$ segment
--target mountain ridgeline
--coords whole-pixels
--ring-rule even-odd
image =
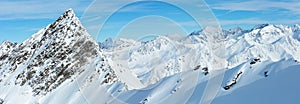
[[[101,64],[104,64],[106,60],[99,48],[98,44],[94,41],[81,24],[79,20],[75,15],[72,9],[67,11],[54,22],[36,33],[31,37],[22,43],[20,44],[15,43],[11,43],[7,41],[3,42],[1,46],[0,63],[0,80],[1,86],[4,86],[12,84],[20,86],[27,86],[27,85],[31,87],[34,95],[45,95],[49,92],[53,90],[62,83],[69,79],[74,78],[87,69],[86,66],[93,63],[93,61],[98,61],[98,62],[93,69],[99,73],[103,70],[105,70]]]
[[[8,41],[4,41],[0,46],[0,103],[75,103],[119,103],[116,99],[130,103],[150,103],[165,102],[183,103],[194,102],[193,97],[200,98],[197,94],[186,96],[182,96],[181,92],[189,92],[209,79],[209,76],[214,72],[211,48],[207,39],[208,35],[213,33],[225,36],[224,42],[225,52],[221,53],[225,55],[226,60],[226,64],[223,68],[226,72],[219,96],[232,92],[233,90],[251,83],[260,79],[266,78],[279,70],[284,70],[288,67],[293,66],[300,66],[300,25],[291,26],[266,24],[258,25],[250,30],[243,30],[240,28],[236,28],[228,30],[212,31],[211,27],[207,27],[200,31],[194,32],[180,40],[173,40],[167,36],[161,36],[146,42],[141,42],[129,39],[108,39],[102,43],[98,43],[89,35],[76,16],[71,8],[69,9],[54,22],[36,33],[33,36],[21,43],[12,43]],[[138,91],[142,89],[143,94],[140,97]],[[178,97],[178,101],[171,100]],[[161,95],[168,96],[164,99]],[[27,102],[17,102],[22,100]],[[135,96],[134,100],[131,96]]]

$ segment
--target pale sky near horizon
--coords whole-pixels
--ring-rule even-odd
[[[40,0],[13,0],[0,0],[0,43],[4,40],[15,42],[21,42],[30,37],[34,33],[43,28],[54,21],[66,10],[72,7],[74,11],[79,18],[83,15],[84,12],[94,0],[78,0],[74,1],[66,0],[56,0],[52,1]],[[211,0],[204,0],[208,5],[223,28],[228,29],[233,28],[238,26],[244,29],[251,29],[254,25],[267,23],[274,24],[280,24],[291,25],[300,23],[300,1],[296,0],[233,0],[229,1]],[[200,30],[200,28],[192,26],[188,23],[192,20],[184,15],[178,15],[179,11],[170,6],[164,4],[154,3],[139,3],[133,4],[123,9],[127,9],[129,11],[121,12],[116,14],[115,19],[111,19],[111,23],[116,22],[120,22],[118,18],[127,18],[128,12],[133,13],[137,13],[139,15],[149,12],[154,12],[158,14],[158,16],[160,12],[162,16],[169,16],[183,24],[187,25],[187,32],[191,32],[195,31]],[[103,11],[97,11],[101,13],[110,8],[111,6],[107,5],[102,7]],[[165,14],[166,11],[169,14]],[[104,41],[101,39],[98,41]]]

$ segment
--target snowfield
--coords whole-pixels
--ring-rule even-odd
[[[209,27],[193,33],[181,39],[172,40],[172,36],[160,36],[152,40],[142,42],[129,39],[108,39],[102,43],[98,43],[89,35],[71,9],[68,10],[52,24],[34,34],[33,36],[22,43],[12,43],[5,40],[0,46],[0,104],[58,104],[62,103],[67,104],[122,104],[126,103],[131,104],[195,104],[202,103],[225,104],[276,104],[300,102],[297,98],[300,92],[300,84],[296,82],[299,78],[300,60],[300,25],[291,26],[267,24],[259,25],[250,30],[243,30],[240,28],[236,28],[228,30],[216,29]],[[210,35],[212,34],[222,36],[222,43],[217,43]],[[208,84],[213,86],[207,88]]]

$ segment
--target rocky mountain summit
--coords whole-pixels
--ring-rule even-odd
[[[68,10],[53,23],[49,25],[45,28],[41,30],[36,33],[31,37],[22,43],[18,44],[5,41],[1,44],[0,49],[0,85],[2,89],[13,85],[25,87],[25,86],[29,86],[32,91],[33,96],[45,95],[55,89],[63,83],[73,81],[79,75],[83,72],[87,70],[92,70],[99,75],[99,74],[107,70],[107,74],[113,76],[113,72],[110,71],[107,61],[101,52],[98,45],[91,37],[86,31],[72,10]],[[107,83],[112,82],[113,78],[109,78],[106,80],[102,83]]]
[[[266,78],[280,71],[290,70],[292,68],[300,68],[300,25],[290,26],[265,24],[255,26],[253,29],[245,30],[238,28],[217,31],[214,29],[207,27],[199,31],[194,32],[187,36],[179,40],[174,40],[167,36],[160,36],[152,40],[146,42],[142,42],[129,39],[108,39],[102,43],[98,43],[90,36],[74,13],[72,9],[69,9],[54,22],[36,33],[33,36],[21,43],[12,43],[8,41],[4,41],[0,46],[0,104],[33,103],[47,103],[51,104],[56,103],[111,103],[115,104],[132,103],[147,103],[151,104],[164,103],[199,103],[204,90],[203,84],[207,83],[213,76],[216,71],[213,67],[213,54],[222,54],[225,61],[223,66],[224,76],[217,97],[228,94],[241,87]],[[214,53],[208,40],[209,34],[216,34],[224,36],[223,42],[224,52]]]

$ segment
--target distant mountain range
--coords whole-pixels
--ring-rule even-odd
[[[280,71],[290,70],[292,68],[300,69],[300,25],[291,26],[267,24],[259,25],[250,30],[243,30],[240,28],[216,31],[209,26],[200,31],[194,32],[187,36],[179,40],[173,40],[168,36],[161,36],[146,42],[141,42],[129,39],[108,39],[101,43],[97,43],[88,33],[75,15],[72,9],[68,10],[53,23],[44,28],[22,43],[12,43],[8,41],[4,41],[0,46],[0,104],[46,103],[52,104],[61,103],[95,103],[99,104],[104,103],[127,103],[134,104],[139,103],[144,104],[171,103],[199,103],[207,82],[215,71],[212,67],[214,66],[210,47],[208,39],[208,35],[213,34],[219,34],[225,36],[223,47],[227,50],[220,53],[225,55],[224,67],[225,73],[224,79],[218,93],[217,98],[230,93],[239,88],[250,84],[261,79],[266,78]]]

